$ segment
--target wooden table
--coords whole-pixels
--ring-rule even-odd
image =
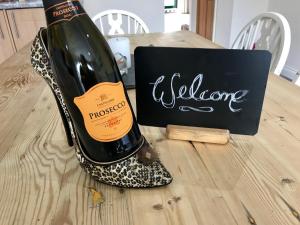
[[[0,66],[0,116],[1,120],[0,135],[0,225],[49,224],[58,225],[62,224],[143,225],[176,225],[180,224],[189,225],[226,225],[242,224],[275,225],[300,224],[300,216],[300,88],[278,77],[270,75],[259,133],[254,137],[233,135],[229,144],[224,146],[169,140],[165,139],[165,129],[150,127],[141,127],[142,131],[158,150],[162,160],[174,177],[173,183],[167,187],[141,190],[120,189],[95,182],[80,168],[72,148],[68,147],[55,101],[46,83],[34,73],[29,62],[29,45]],[[138,45],[197,47],[213,48],[217,46],[195,34],[187,32],[179,32],[170,34],[153,34],[131,37],[132,49]],[[104,194],[105,202],[99,206],[93,206],[89,186]],[[134,91],[129,92],[134,106]]]

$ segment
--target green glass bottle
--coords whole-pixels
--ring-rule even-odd
[[[47,22],[47,34],[49,58],[59,87],[62,93],[75,128],[75,132],[80,141],[80,144],[86,155],[93,160],[105,164],[115,162],[134,154],[142,143],[143,139],[138,126],[117,65],[112,53],[104,37],[86,13],[81,5],[79,1],[51,0],[43,0]]]

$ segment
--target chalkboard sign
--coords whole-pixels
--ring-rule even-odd
[[[137,116],[138,123],[144,125],[164,127],[169,124],[227,129],[229,129],[231,133],[252,135],[256,134],[258,129],[270,64],[271,59],[271,55],[268,51],[254,50],[203,49],[156,47],[138,47],[135,51],[136,90]]]

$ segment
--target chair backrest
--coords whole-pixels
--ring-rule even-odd
[[[145,33],[149,33],[149,29],[142,19],[136,15],[130,12],[122,10],[108,10],[101,12],[96,15],[92,19],[97,26],[104,35],[130,34]]]
[[[298,76],[293,82],[298,86],[300,86],[300,76],[298,74]]]
[[[279,76],[286,62],[289,53],[291,41],[291,33],[289,24],[285,17],[278,13],[272,12],[268,12],[260,15],[256,17],[245,26],[239,34],[233,44],[231,48],[238,49],[248,49],[252,50],[257,49],[269,50],[272,54],[272,58],[271,67],[270,71]]]

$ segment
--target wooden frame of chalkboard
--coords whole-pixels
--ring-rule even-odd
[[[165,127],[169,124],[212,128],[229,129],[231,133],[240,134],[253,135],[257,133],[258,129],[268,75],[271,59],[271,55],[268,51],[260,50],[251,51],[247,50],[212,49],[186,48],[152,47],[138,47],[135,51],[135,62],[137,117],[138,123],[142,125]]]

